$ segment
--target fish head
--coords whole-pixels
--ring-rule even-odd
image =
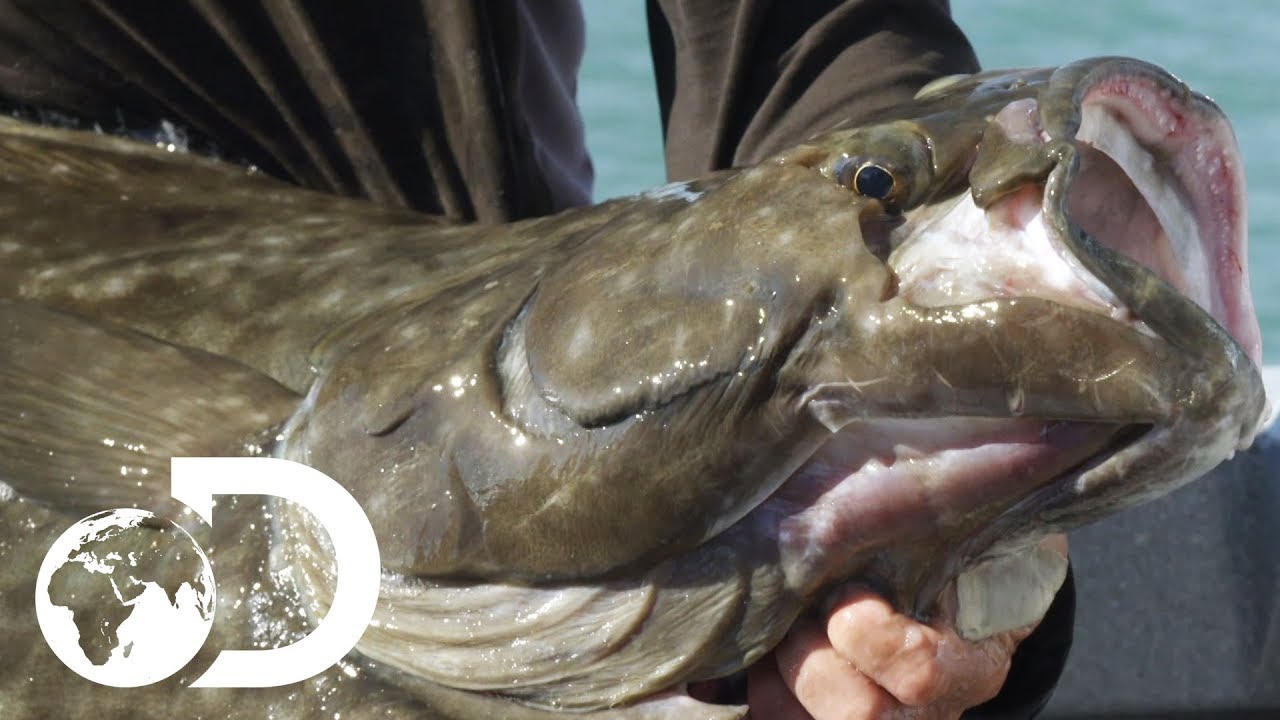
[[[779,158],[805,165],[879,206],[864,216],[862,240],[893,278],[880,301],[838,304],[792,351],[778,378],[832,434],[769,500],[790,508],[777,526],[787,569],[801,585],[833,581],[865,563],[869,537],[895,538],[876,560],[886,590],[904,606],[924,615],[943,584],[967,567],[1026,548],[1048,533],[1064,531],[1178,488],[1250,444],[1267,412],[1259,370],[1262,341],[1248,286],[1244,168],[1229,123],[1217,105],[1156,66],[1125,58],[1096,58],[1057,68],[990,72],[938,80],[921,89],[912,104],[886,112],[886,122],[826,134]]]

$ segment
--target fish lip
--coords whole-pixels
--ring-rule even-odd
[[[1270,414],[1262,380],[1260,331],[1249,293],[1246,257],[1247,231],[1243,162],[1226,116],[1217,105],[1157,66],[1127,58],[1104,58],[1067,65],[1055,71],[1038,99],[1046,150],[1058,159],[1045,181],[1043,211],[1058,240],[1159,338],[1200,363],[1195,388],[1182,388],[1172,416],[1159,420],[1135,438],[1037,489],[964,544],[972,557],[1002,552],[1003,538],[1032,538],[1074,528],[1106,513],[1153,499],[1197,478],[1238,449],[1247,448]],[[1169,238],[1204,254],[1211,294],[1195,302],[1158,269],[1147,267],[1084,226],[1089,223],[1071,208],[1075,183],[1082,178],[1082,155],[1105,148],[1090,112],[1103,109],[1140,147],[1165,162],[1167,172],[1161,173],[1192,218],[1197,238]],[[1148,202],[1152,189],[1121,161],[1125,174]],[[1195,173],[1205,169],[1224,183],[1193,183]],[[1188,456],[1186,447],[1202,448]]]
[[[1247,214],[1243,162],[1229,121],[1217,105],[1159,67],[1128,58],[1105,58],[1065,66],[1054,72],[1040,101],[1040,119],[1050,152],[1059,158],[1045,183],[1044,210],[1058,232],[1059,239],[1088,269],[1158,333],[1176,342],[1178,331],[1148,307],[1160,304],[1187,304],[1184,295],[1192,296],[1204,311],[1195,324],[1221,326],[1234,344],[1257,366],[1261,365],[1260,330],[1249,291],[1247,265]],[[1165,207],[1158,220],[1179,261],[1208,276],[1188,280],[1208,283],[1209,287],[1189,287],[1187,277],[1171,277],[1167,269],[1136,266],[1123,249],[1083,225],[1072,205],[1076,183],[1083,175],[1082,156],[1098,151],[1116,160],[1146,205]],[[1145,282],[1135,291],[1134,275],[1141,276],[1140,267],[1163,283]],[[1191,227],[1169,228],[1168,216],[1180,214]],[[1145,156],[1117,159],[1124,151],[1117,141],[1134,143],[1128,150]],[[1197,340],[1220,340],[1220,334],[1200,332]],[[1140,167],[1144,160],[1156,167]]]
[[[1218,105],[1159,67],[1129,58],[1108,58],[1062,67],[1050,78],[1051,89],[1063,80],[1073,83],[1069,112],[1044,120],[1050,137],[1067,140],[1067,151],[1047,180],[1043,203],[1046,216],[1055,222],[1060,241],[1158,335],[1186,352],[1198,354],[1227,376],[1219,389],[1259,398],[1243,422],[1260,424],[1269,414],[1261,377],[1261,332],[1249,289],[1246,192],[1243,161],[1230,123]],[[1160,216],[1166,242],[1185,245],[1182,253],[1205,274],[1207,297],[1194,297],[1197,289],[1132,259],[1104,237],[1086,230],[1072,207],[1073,189],[1082,176],[1081,154],[1087,149],[1113,153],[1089,111],[1097,109],[1109,114],[1117,127],[1165,167],[1158,177],[1142,177],[1132,158],[1118,163],[1148,205],[1177,200],[1191,225],[1192,237],[1184,237]],[[1240,448],[1250,445],[1254,432],[1244,431]],[[1153,179],[1167,181],[1167,188],[1150,188]],[[1172,191],[1159,201],[1151,197],[1161,189]]]

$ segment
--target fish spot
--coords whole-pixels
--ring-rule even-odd
[[[115,275],[107,278],[101,283],[100,290],[101,297],[108,298],[118,298],[126,295],[130,292],[135,289],[134,285],[119,275]]]
[[[64,268],[53,267],[37,272],[34,277],[35,285],[37,286],[44,283],[54,282],[64,274]]]
[[[677,356],[685,353],[690,334],[688,328],[684,325],[678,325],[672,331],[672,353]],[[679,368],[680,364],[675,366]]]
[[[320,301],[321,306],[328,308],[333,308],[339,306],[346,298],[346,292],[340,288],[336,288],[330,290]]]
[[[570,341],[567,349],[570,358],[574,359],[578,359],[590,350],[594,336],[593,328],[590,321],[584,320],[578,324]]]
[[[691,190],[689,182],[678,182],[661,186],[650,190],[642,194],[643,198],[656,200],[675,199],[679,199],[691,203],[701,197],[703,193]]]

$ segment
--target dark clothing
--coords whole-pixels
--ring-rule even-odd
[[[306,186],[467,219],[495,222],[539,215],[589,202],[590,168],[574,93],[585,38],[582,15],[574,0],[382,0],[376,14],[357,3],[236,3],[219,0],[156,3],[7,0],[0,2],[0,93],[10,104],[57,110],[109,130],[144,132],[164,118],[268,172]],[[688,178],[714,169],[755,162],[809,135],[909,98],[920,85],[937,76],[977,69],[973,52],[940,0],[793,0],[649,0],[648,13],[671,178]]]
[[[270,173],[315,189],[367,197],[384,204],[411,207],[456,218],[498,222],[542,214],[589,201],[590,168],[575,98],[575,80],[585,38],[580,7],[572,0],[382,0],[374,13],[363,3],[243,3],[215,0],[180,2],[82,2],[78,0],[6,0],[0,3],[0,93],[11,107],[57,111],[110,132],[144,134],[169,119],[201,145],[211,144]]]
[[[182,129],[187,141],[257,165],[265,171],[304,186],[460,218],[496,222],[540,215],[589,201],[591,171],[574,94],[585,35],[580,7],[570,0],[383,0],[375,11],[357,3],[233,3],[223,0],[154,3],[5,0],[0,2],[0,96],[14,114],[127,134],[147,134],[167,119]],[[817,132],[862,119],[888,106],[909,100],[919,87],[938,76],[977,70],[977,59],[942,0],[649,0],[647,10],[670,177],[680,179],[763,159]],[[1069,582],[1041,627],[1019,650],[1005,693],[969,717],[1029,718],[1044,704],[1061,670],[1071,639],[1072,596]]]
[[[808,0],[789,2],[762,1],[649,0],[647,4],[652,51],[666,142],[667,169],[671,179],[686,179],[720,168],[755,163],[814,134],[845,123],[855,124],[884,108],[910,100],[918,88],[941,75],[976,72],[979,64],[968,42],[952,21],[946,0]]]

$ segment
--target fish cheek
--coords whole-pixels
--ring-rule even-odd
[[[776,384],[776,371],[792,347],[847,294],[877,303],[892,286],[891,272],[863,244],[860,218],[869,206],[813,171],[792,166],[746,172],[674,214],[638,228],[618,223],[587,244],[573,260],[547,276],[508,334],[501,356],[508,375],[505,393],[528,399],[533,394],[583,433],[609,434],[611,426],[632,426],[578,459],[592,469],[555,482],[534,480],[525,488],[506,487],[483,511],[512,518],[515,525],[486,530],[487,542],[515,548],[523,542],[550,557],[578,548],[577,572],[600,572],[650,554],[650,546],[672,551],[706,539],[741,517],[787,474],[779,468],[821,428],[797,413],[796,394]]]
[[[523,335],[532,380],[541,395],[580,426],[597,426],[660,406],[721,376],[756,369],[787,350],[788,343],[841,295],[870,281],[878,300],[893,286],[886,267],[866,245],[861,217],[877,204],[855,196],[811,169],[789,164],[747,169],[673,213],[649,214],[642,207],[599,230],[570,260],[543,279],[517,326]]]
[[[598,427],[631,414],[651,410],[738,368],[749,354],[757,334],[753,316],[761,309],[753,303],[678,297],[630,297],[602,299],[592,303],[582,296],[591,294],[579,287],[566,290],[558,295],[540,295],[530,313],[524,331],[531,377],[542,394],[577,424],[586,427]],[[589,305],[583,313],[570,310]]]

